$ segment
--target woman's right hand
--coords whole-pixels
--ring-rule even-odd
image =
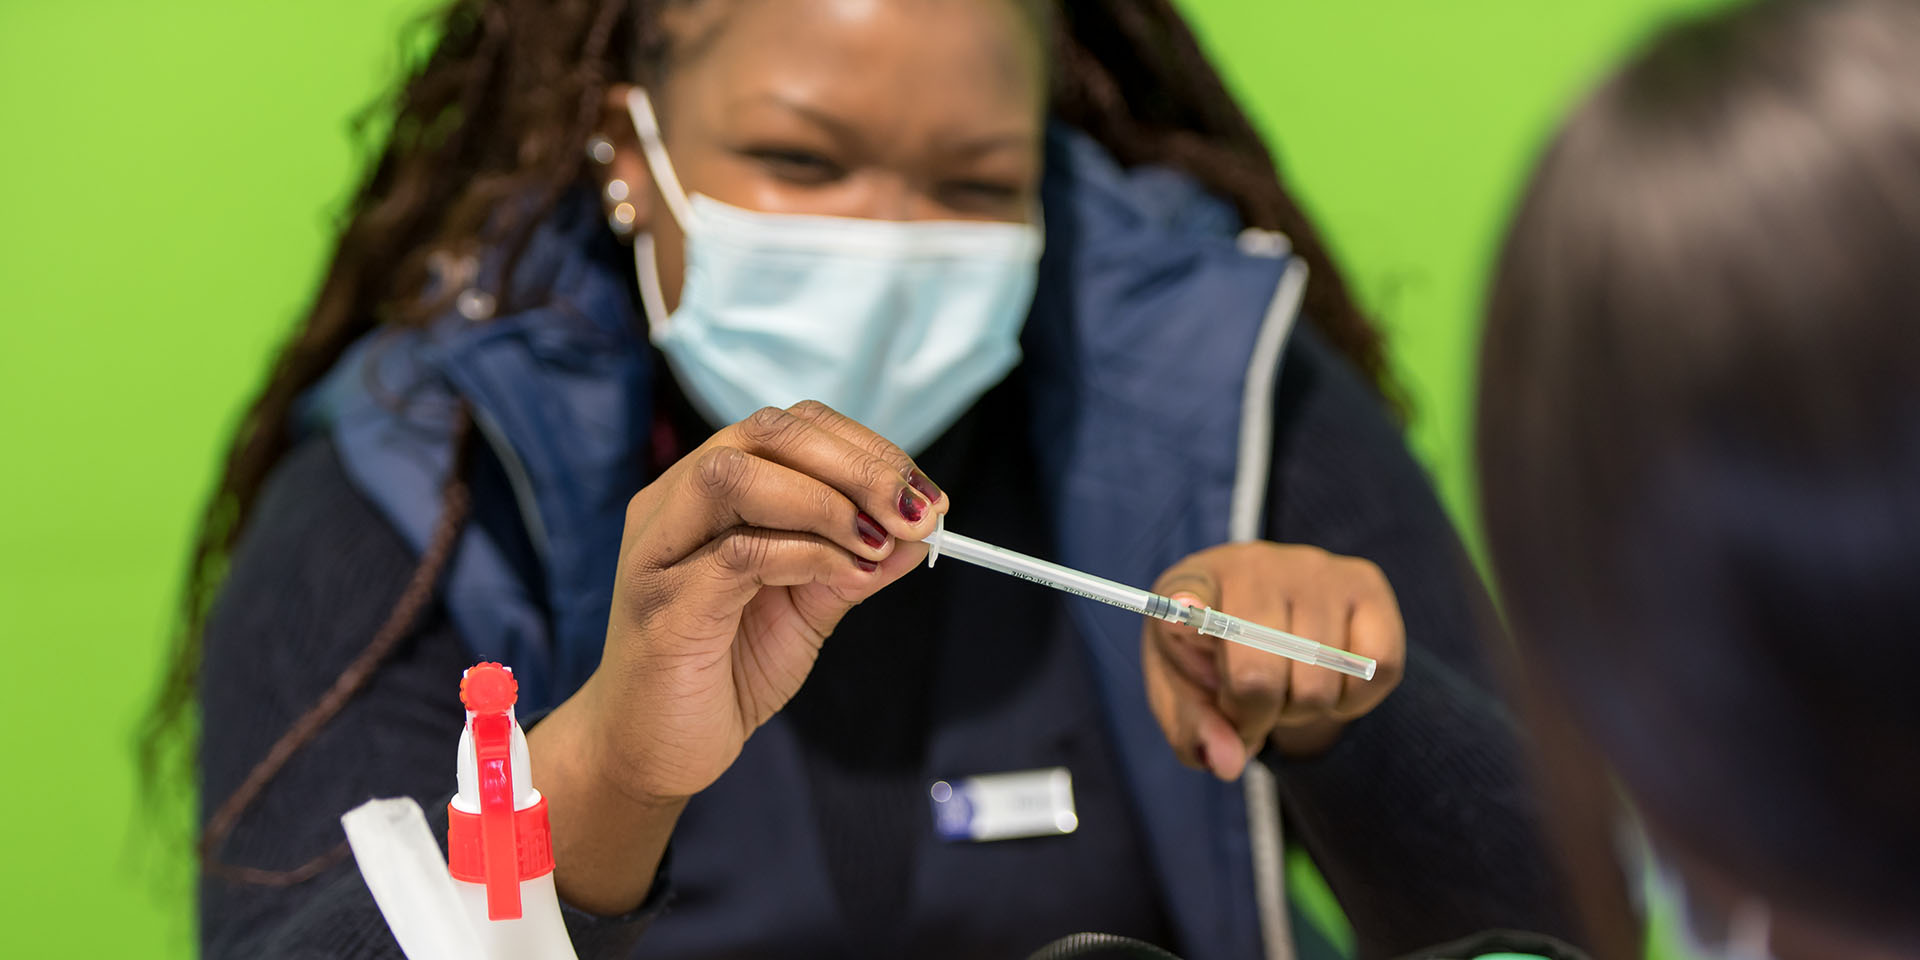
[[[767,408],[718,432],[630,500],[602,663],[580,693],[603,735],[597,752],[604,772],[635,798],[667,799],[688,797],[713,783],[734,761],[748,736],[790,700],[808,674],[823,642],[848,610],[918,565],[946,498],[895,445],[823,404],[807,401],[784,410]]]
[[[719,431],[632,498],[628,506],[607,637],[600,664],[585,686],[529,732],[536,785],[549,800],[562,895],[583,908],[616,914],[640,902],[684,800],[713,783],[736,759],[749,735],[789,701],[809,673],[822,644],[848,610],[917,565],[947,499],[897,446],[823,404],[808,401],[784,410],[768,408]]]

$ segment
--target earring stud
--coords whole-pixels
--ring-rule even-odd
[[[625,238],[634,234],[636,213],[634,206],[627,202],[619,202],[610,211],[607,218],[609,227],[615,235]]]

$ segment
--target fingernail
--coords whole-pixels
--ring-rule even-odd
[[[861,540],[869,546],[877,549],[886,545],[887,533],[880,527],[876,521],[862,511],[856,514],[856,529]]]
[[[868,560],[863,558],[855,558],[856,565],[864,572],[871,573],[876,571],[879,565],[877,562]]]
[[[924,515],[928,505],[926,501],[920,497],[916,491],[909,487],[901,490],[897,503],[897,508],[902,517],[910,523],[918,523]]]
[[[943,495],[942,491],[921,473],[917,469],[909,472],[908,482],[914,489],[918,491],[931,503],[937,503]]]
[[[1196,744],[1195,749],[1196,755],[1199,762],[1203,769],[1210,773],[1213,769],[1208,755],[1207,745],[1203,741]]]

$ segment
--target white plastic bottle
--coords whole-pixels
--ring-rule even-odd
[[[513,714],[518,690],[510,669],[496,663],[482,663],[466,670],[461,683],[461,697],[468,719],[459,742],[457,765],[458,792],[449,805],[449,867],[456,889],[484,949],[484,957],[493,960],[577,960],[561,916],[553,876],[552,845],[546,802],[532,785],[526,739]]]

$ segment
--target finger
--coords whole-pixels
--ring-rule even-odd
[[[1351,720],[1372,711],[1397,686],[1404,673],[1407,652],[1404,625],[1391,587],[1375,567],[1373,578],[1377,585],[1358,595],[1347,631],[1352,652],[1373,658],[1377,663],[1376,674],[1370,682],[1351,677],[1343,678],[1343,693],[1336,714],[1340,719]]]
[[[924,561],[928,551],[927,544],[912,542],[898,542],[898,547],[879,563],[872,575],[854,580],[850,585],[837,581],[830,582],[823,601],[812,593],[796,594],[795,602],[811,620],[823,609],[808,605],[816,602],[846,608],[865,601],[878,592],[919,567]]]
[[[1216,606],[1220,601],[1221,587],[1211,568],[1201,554],[1188,556],[1166,570],[1154,583],[1153,592],[1197,606]],[[1191,627],[1179,627],[1190,632]]]
[[[1243,758],[1265,739],[1277,717],[1286,692],[1288,664],[1276,658],[1256,656],[1259,652],[1200,634],[1193,627],[1170,625],[1162,632],[1170,659],[1212,694],[1210,702],[1234,730],[1240,745],[1235,749]],[[1155,589],[1179,603],[1197,607],[1215,606],[1223,603],[1229,590],[1215,571],[1218,567],[1233,571],[1228,548],[1217,548],[1187,557],[1157,579]],[[1237,596],[1230,602],[1261,622],[1285,623],[1286,617],[1284,602],[1247,605],[1256,598]]]
[[[906,542],[880,563],[870,576],[854,580],[851,585],[836,579],[820,583],[793,585],[788,589],[788,597],[793,609],[812,632],[822,639],[831,633],[850,609],[914,569],[925,558],[928,548],[925,544]]]
[[[787,411],[768,406],[717,434],[716,440],[814,477],[841,492],[895,537],[914,542],[932,534],[938,513],[930,499],[912,486],[896,466],[839,435]]]
[[[1186,675],[1212,690],[1218,684],[1218,670],[1213,655],[1219,641],[1201,635],[1191,626],[1152,619],[1147,623]],[[1185,605],[1198,608],[1217,605],[1221,592],[1220,585],[1202,554],[1195,554],[1181,560],[1162,574],[1155,583],[1152,591]]]
[[[1206,699],[1190,700],[1191,709],[1198,718],[1196,722],[1205,767],[1219,779],[1229,782],[1235,781],[1243,774],[1252,754],[1246,750],[1232,724],[1219,714]]]
[[[1143,630],[1142,645],[1142,667],[1150,709],[1176,755],[1186,765],[1198,768],[1199,764],[1193,749],[1196,742],[1192,731],[1181,722],[1182,716],[1177,709],[1177,696],[1174,685],[1179,678],[1172,675],[1174,671],[1154,638]]]
[[[875,562],[885,558],[897,543],[880,524],[835,488],[796,470],[730,446],[706,446],[689,457],[692,467],[680,472],[676,485],[683,495],[656,500],[655,512],[637,545],[656,566],[670,566],[698,550],[723,531],[743,525],[769,529],[811,533],[836,544],[852,554]]]
[[[676,567],[678,608],[705,612],[718,619],[730,618],[762,588],[822,583],[852,607],[863,590],[878,578],[881,564],[856,557],[837,545],[811,534],[743,526],[724,532]]]
[[[853,419],[818,401],[806,400],[789,407],[788,412],[844,439],[856,447],[891,465],[938,510],[946,510],[945,494],[917,465],[908,454],[892,442]]]
[[[1216,655],[1221,680],[1215,701],[1221,713],[1233,726],[1244,753],[1249,756],[1257,753],[1279,721],[1288,697],[1289,684],[1298,682],[1296,665],[1292,661],[1243,644],[1223,641],[1218,644]]]
[[[1146,618],[1143,633],[1146,642],[1153,644],[1171,669],[1178,671],[1185,679],[1210,692],[1220,686],[1220,675],[1215,655],[1219,640],[1198,634],[1193,628],[1153,618]],[[1180,592],[1172,595],[1171,599],[1194,606],[1204,606],[1194,595]]]
[[[1332,714],[1342,698],[1344,675],[1321,667],[1298,665],[1292,670],[1279,722],[1285,726],[1327,720]],[[1346,595],[1313,590],[1310,594],[1295,601],[1292,608],[1292,619],[1287,631],[1338,649],[1347,649],[1347,625],[1350,608]]]
[[[1231,724],[1212,707],[1209,693],[1172,668],[1150,638],[1143,637],[1143,664],[1150,705],[1178,759],[1187,766],[1209,772],[1223,780],[1235,780],[1244,770],[1248,756]]]

